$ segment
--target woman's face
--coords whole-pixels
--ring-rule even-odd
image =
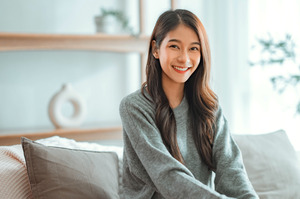
[[[177,28],[169,32],[166,36],[161,43],[160,47],[154,51],[154,57],[159,59],[162,70],[162,80],[163,84],[175,83],[184,84],[198,67],[201,58],[200,49],[200,42],[198,37],[194,30],[182,24],[180,24]],[[155,46],[155,41],[151,45]]]

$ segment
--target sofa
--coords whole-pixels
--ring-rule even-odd
[[[10,199],[37,198],[70,198],[74,199],[78,198],[91,198],[118,199],[119,195],[122,191],[122,156],[123,151],[122,146],[101,144],[92,142],[80,142],[62,137],[55,136],[34,141],[22,137],[21,144],[8,146],[0,146],[0,198]],[[300,152],[296,153],[289,141],[288,137],[283,130],[270,133],[255,135],[233,135],[234,139],[240,147],[243,157],[244,164],[250,180],[261,199],[295,199],[300,198]]]

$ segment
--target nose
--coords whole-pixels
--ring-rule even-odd
[[[191,61],[189,56],[187,52],[180,52],[179,56],[178,57],[178,61],[181,63],[187,65],[185,66],[190,66],[191,65]]]

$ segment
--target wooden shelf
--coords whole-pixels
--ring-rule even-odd
[[[97,51],[120,52],[135,52],[144,53],[148,50],[149,37],[145,36],[138,36],[136,37],[128,35],[109,35],[105,34],[83,35],[52,34],[33,34],[11,33],[0,33],[0,51],[4,51],[43,50],[93,50]]]
[[[121,140],[122,138],[122,127],[120,126],[108,126],[106,127],[77,128],[46,130],[31,130],[25,131],[27,130],[23,130],[20,132],[12,132],[4,134],[0,134],[0,146],[5,145],[21,144],[20,143],[21,137],[26,137],[30,139],[35,140],[49,137],[54,136],[59,136],[77,140],[77,141],[100,140]]]

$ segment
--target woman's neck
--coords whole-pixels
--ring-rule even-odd
[[[163,89],[169,102],[170,107],[174,109],[175,108],[180,105],[181,102],[183,98],[184,94],[184,83],[173,83],[171,84],[163,81],[162,84]]]

